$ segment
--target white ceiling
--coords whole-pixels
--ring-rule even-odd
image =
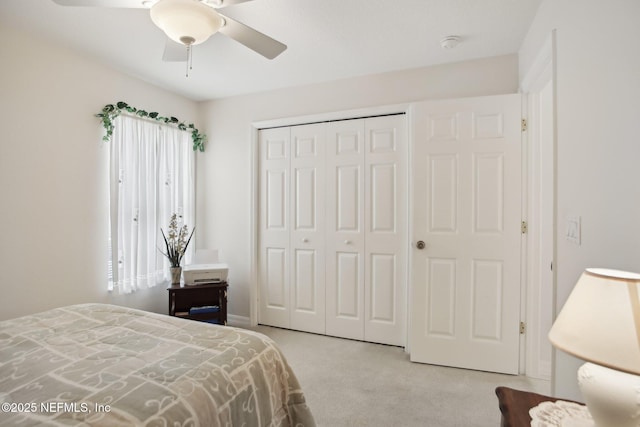
[[[166,37],[150,20],[149,11],[144,9],[120,9],[59,6],[50,0],[1,0],[0,5],[0,25],[9,24],[41,35],[103,62],[116,69],[195,100],[206,100],[280,88],[328,81],[357,76],[516,53],[537,10],[540,0],[257,0],[224,8],[223,13],[286,44],[289,49],[273,60],[268,60],[222,34],[216,34],[193,50],[193,70],[185,78],[186,64],[161,61]],[[455,50],[445,50],[440,47],[440,39],[451,34],[462,36],[462,42]]]

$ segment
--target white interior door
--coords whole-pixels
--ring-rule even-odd
[[[291,264],[290,288],[291,326],[298,330],[317,333],[325,333],[325,263],[324,246],[325,242],[324,229],[325,215],[324,210],[325,190],[325,124],[314,124],[291,127],[291,232],[290,236]]]
[[[327,237],[326,241],[327,265],[327,334],[343,337],[393,345],[405,345],[406,298],[407,196],[407,156],[406,117],[402,115],[335,122],[327,124]]]
[[[514,374],[518,374],[519,352],[521,235],[521,95],[503,95],[488,97],[424,102],[415,105],[413,112],[412,183],[413,221],[411,335],[411,361]],[[416,247],[417,241],[425,241],[425,247],[421,250]]]
[[[259,322],[278,327],[290,327],[290,282],[289,269],[290,257],[289,242],[290,238],[289,227],[290,145],[290,128],[276,128],[261,131],[259,137],[260,165],[260,252],[259,275],[260,279]]]
[[[405,345],[406,290],[407,204],[407,155],[406,118],[403,114],[383,117],[365,119],[365,224],[366,228],[365,263],[365,330],[364,340],[394,345]]]
[[[365,167],[364,120],[345,120],[327,124],[327,143],[326,168],[327,174],[326,225],[327,229],[326,240],[326,299],[327,307],[326,330],[329,335],[360,340],[364,339],[364,290],[365,236],[364,213],[365,205],[364,186]]]

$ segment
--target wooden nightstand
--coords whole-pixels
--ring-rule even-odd
[[[222,282],[220,283],[195,285],[193,286],[169,286],[167,289],[169,293],[169,315],[179,317],[223,325],[227,325],[227,294],[228,282]]]
[[[529,414],[530,409],[537,406],[543,402],[555,402],[560,399],[535,393],[513,389],[508,387],[496,387],[495,392],[499,401],[499,408],[502,415],[500,427],[530,427],[532,419]]]

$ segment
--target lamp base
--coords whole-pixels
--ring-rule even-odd
[[[592,416],[597,427],[640,427],[640,376],[626,373],[591,363],[586,363],[578,369],[578,382],[588,409]]]

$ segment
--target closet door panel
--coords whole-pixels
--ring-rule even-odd
[[[406,251],[407,233],[406,164],[407,160],[406,121],[405,116],[389,116],[365,119],[365,203],[367,207],[365,214],[366,243],[365,250],[365,340],[394,345],[403,345],[405,341],[406,293]]]
[[[269,309],[282,310],[286,310],[288,305],[288,298],[286,285],[287,281],[287,249],[279,247],[266,247],[264,252],[266,257],[265,268],[265,291],[263,295],[266,305]]]
[[[290,214],[292,221],[290,237],[291,259],[291,292],[290,296],[291,316],[291,328],[314,333],[325,333],[325,252],[324,248],[325,218],[324,208],[325,188],[325,124],[314,124],[313,125],[295,126],[291,128],[291,197]]]
[[[327,222],[326,245],[327,260],[326,264],[327,278],[326,283],[327,311],[326,326],[328,335],[364,340],[364,174],[364,122],[360,120],[327,123],[327,146],[326,160],[327,180],[326,215]]]
[[[259,280],[260,295],[259,300],[259,323],[281,327],[290,327],[290,309],[289,296],[290,292],[289,261],[290,254],[289,245],[289,207],[290,134],[288,129],[270,129],[260,131],[259,138],[260,162],[260,191]]]
[[[396,309],[396,256],[393,254],[380,254],[372,253],[369,262],[371,272],[370,277],[371,284],[370,289],[370,319],[373,321],[392,323],[397,315]]]
[[[287,183],[288,175],[288,170],[276,167],[265,172],[266,180],[265,192],[266,200],[266,219],[265,224],[267,229],[271,231],[285,231],[286,227],[286,202],[288,198],[286,192],[288,187]]]
[[[333,171],[335,175],[334,179],[335,183],[335,190],[333,194],[336,200],[334,210],[336,225],[336,231],[344,233],[360,233],[362,230],[362,224],[360,200],[360,196],[362,184],[362,168],[358,165],[336,165]]]
[[[359,283],[361,283],[360,276],[360,257],[358,253],[350,252],[336,252],[336,264],[335,268],[336,272],[335,283],[336,281],[335,296],[335,316],[344,319],[358,319],[358,315],[361,310],[359,299],[360,297]]]
[[[395,229],[397,224],[396,217],[397,210],[396,201],[397,197],[396,172],[396,163],[383,163],[371,165],[370,172],[370,192],[371,232],[380,233],[395,233]]]

